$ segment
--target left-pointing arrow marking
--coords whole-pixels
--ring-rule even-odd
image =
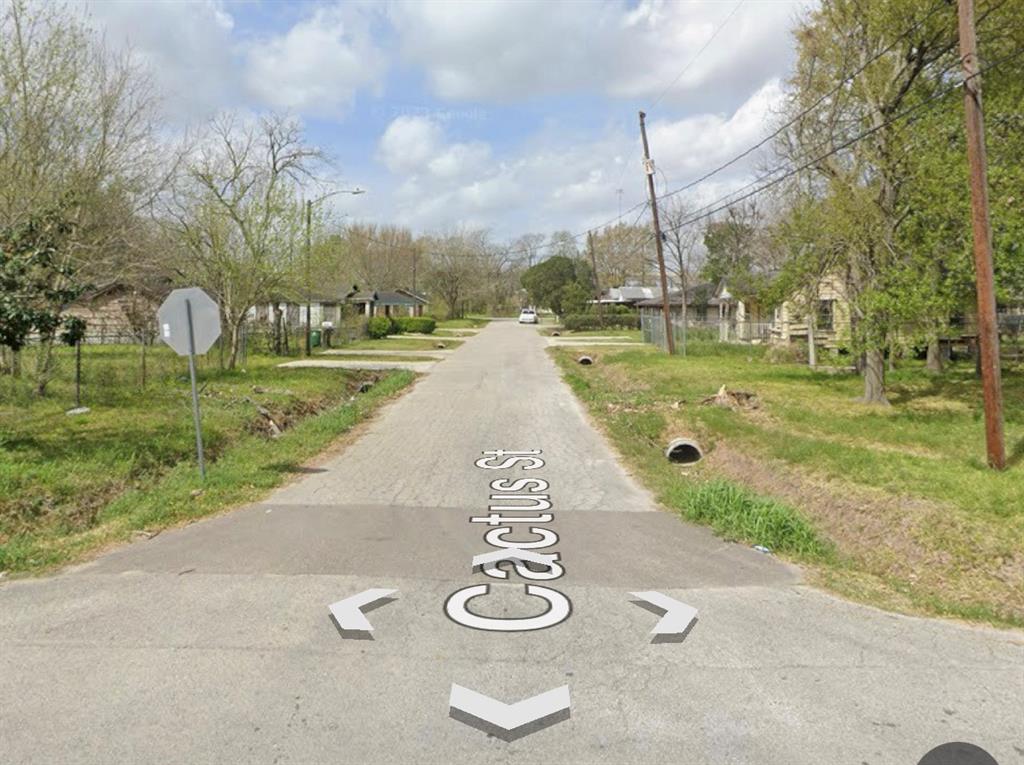
[[[388,589],[375,588],[364,591],[358,594],[337,602],[329,606],[331,614],[343,638],[372,639],[371,633],[374,628],[363,613],[362,609],[385,599],[392,600],[389,596],[398,590]]]
[[[652,642],[678,642],[683,640],[697,621],[698,610],[682,602],[655,591],[630,593],[634,596],[654,606],[656,610],[663,613],[662,617],[651,631],[655,636]]]
[[[493,698],[453,683],[450,695],[450,716],[455,719],[506,741],[511,741],[533,733],[570,717],[570,696],[568,686],[561,686],[513,704],[506,704]]]

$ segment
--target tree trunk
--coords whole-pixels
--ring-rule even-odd
[[[867,403],[889,405],[885,395],[884,385],[885,373],[885,361],[883,353],[880,349],[872,349],[865,352],[864,375],[864,394],[860,401]]]
[[[282,352],[282,334],[283,312],[280,303],[275,302],[273,306],[274,322],[274,354],[280,356]]]
[[[940,344],[938,338],[933,336],[929,340],[927,348],[927,356],[926,367],[928,371],[936,373],[943,373],[944,366]]]
[[[53,341],[53,337],[49,338],[42,338],[36,365],[36,394],[41,397],[45,395],[46,389],[51,379],[53,368],[53,359],[52,355]]]
[[[815,326],[814,318],[813,314],[808,314],[808,363],[811,368],[816,368],[817,362],[816,349]]]
[[[229,356],[227,364],[227,369],[231,370],[235,369],[240,350],[241,341],[242,337],[241,328],[244,318],[230,323],[229,331]]]

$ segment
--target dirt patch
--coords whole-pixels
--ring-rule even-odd
[[[896,495],[819,477],[779,461],[754,458],[720,441],[705,460],[705,469],[784,501],[802,511],[822,533],[835,543],[842,557],[852,561],[857,569],[898,587],[902,583],[912,586],[924,596],[955,602],[966,607],[980,605],[1014,620],[1024,619],[1024,556],[1010,552],[978,522],[936,502]]]

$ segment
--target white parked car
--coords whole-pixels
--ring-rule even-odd
[[[538,318],[536,312],[531,308],[524,308],[520,313],[518,321],[522,324],[538,324]]]

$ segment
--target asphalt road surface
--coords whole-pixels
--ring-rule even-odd
[[[373,422],[356,443],[261,503],[124,547],[58,576],[0,584],[0,763],[573,763],[916,764],[927,751],[947,741],[973,741],[1003,765],[1024,763],[1024,634],[894,615],[838,600],[801,584],[798,571],[758,552],[725,542],[656,508],[651,497],[628,476],[562,381],[534,327],[498,322],[471,339]],[[472,585],[491,584],[491,592],[467,605],[482,618],[529,618],[546,610],[514,571],[504,583],[472,568],[473,556],[498,550],[482,538],[491,527],[468,519],[487,515],[493,480],[530,477],[547,481],[557,545],[537,553],[557,551],[564,577],[540,583],[571,600],[571,615],[553,627],[526,632],[498,632],[466,627],[444,614],[448,596]],[[571,709],[508,736],[449,708],[453,683],[509,705],[567,685]],[[661,614],[633,603],[637,591],[656,591],[700,610],[699,620],[683,641],[651,642]],[[394,589],[393,599],[364,610],[374,639],[339,630],[328,606],[373,588]],[[499,471],[474,466],[485,450],[542,450],[543,467],[526,472],[523,462]]]

